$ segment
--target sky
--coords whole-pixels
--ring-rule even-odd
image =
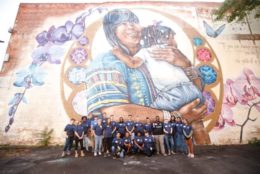
[[[101,2],[105,2],[114,1],[112,2],[119,1],[125,1],[123,0],[1,0],[0,3],[0,40],[4,41],[4,43],[0,43],[0,72],[2,68],[2,63],[6,54],[6,51],[10,37],[10,33],[8,33],[8,29],[13,26],[20,3],[73,3],[89,3],[94,2],[96,3]],[[223,2],[223,0],[163,0],[161,1],[188,2]]]

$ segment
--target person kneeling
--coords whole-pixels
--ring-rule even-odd
[[[144,146],[143,150],[144,149],[143,151],[145,154],[146,155],[149,157],[152,156],[152,155],[155,150],[154,145],[155,145],[154,142],[155,144],[154,138],[153,136],[148,133],[150,132],[145,132],[145,135],[143,140],[144,142]]]
[[[112,142],[112,147],[111,149],[113,157],[115,160],[118,157],[123,158],[124,156],[123,141],[121,137],[121,134],[118,132]]]
[[[132,150],[132,142],[131,137],[128,131],[127,133],[126,131],[125,136],[123,139],[124,148],[125,154],[126,155],[130,154]]]
[[[134,153],[143,152],[144,147],[144,143],[143,138],[141,134],[141,132],[137,132],[137,136],[135,136],[134,141],[133,145],[134,143],[133,149]]]

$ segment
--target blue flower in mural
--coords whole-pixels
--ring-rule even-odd
[[[61,63],[60,59],[64,56],[65,50],[65,49],[59,46],[55,45],[51,45],[47,44],[47,45],[36,48],[33,52],[31,56],[33,60],[32,64],[35,64],[40,65],[46,61],[52,64],[59,64]]]
[[[74,85],[78,85],[82,83],[84,83],[84,82],[86,78],[86,69],[82,67],[74,67],[68,71],[67,76],[70,82],[74,84]]]
[[[198,37],[194,37],[193,40],[193,42],[195,46],[199,46],[203,44],[203,43],[202,39]]]
[[[208,85],[213,83],[215,82],[217,78],[217,74],[214,69],[210,66],[206,65],[203,65],[198,68],[202,78],[202,82],[203,80],[204,84],[208,84]]]
[[[16,77],[17,76],[15,83],[14,81],[14,86],[19,87],[31,88],[33,85],[36,86],[42,86],[44,83],[43,79],[46,74],[43,71],[39,66],[35,65],[32,64],[28,69],[24,70],[22,70],[16,73]]]

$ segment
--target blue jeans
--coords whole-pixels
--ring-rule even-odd
[[[124,149],[122,147],[118,146],[112,146],[111,150],[114,157],[115,156],[119,156],[120,158],[124,158]]]
[[[185,153],[187,152],[187,147],[185,141],[184,135],[179,133],[177,133],[175,134],[176,144],[176,152],[180,152]]]
[[[65,143],[63,151],[70,151],[73,144],[74,138],[75,137],[67,137]]]
[[[172,151],[174,151],[174,140],[172,135],[165,135],[164,138],[168,152],[168,153]]]
[[[101,152],[102,144],[103,136],[97,136],[96,134],[95,139],[95,148],[94,152],[97,153],[97,152]]]

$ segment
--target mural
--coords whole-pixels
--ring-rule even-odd
[[[34,35],[37,45],[34,49],[30,51],[31,58],[27,58],[28,65],[20,71],[15,70],[16,78],[13,82],[14,87],[23,89],[16,91],[8,104],[8,119],[4,128],[5,136],[8,136],[9,132],[16,129],[14,120],[19,110],[30,105],[30,100],[27,96],[35,87],[51,90],[50,86],[46,87],[45,81],[53,76],[60,76],[55,86],[59,87],[60,93],[56,94],[55,98],[62,98],[56,102],[62,103],[64,112],[69,117],[79,119],[83,116],[97,114],[104,112],[117,118],[121,116],[126,117],[130,114],[143,120],[147,117],[154,119],[157,114],[163,119],[166,112],[180,111],[192,122],[195,133],[196,144],[225,143],[230,140],[215,139],[220,136],[229,128],[236,127],[236,132],[239,132],[237,144],[243,142],[244,130],[248,123],[256,121],[260,111],[260,74],[253,69],[244,67],[235,73],[243,73],[238,77],[233,75],[223,82],[223,62],[220,64],[222,57],[214,51],[219,49],[220,41],[219,37],[229,36],[230,26],[224,20],[214,25],[212,23],[212,10],[217,7],[213,6],[206,12],[199,7],[165,6],[162,2],[163,10],[159,10],[153,3],[140,7],[136,4],[121,3],[117,8],[110,4],[97,4],[77,12],[74,20],[67,15],[57,25],[53,22],[49,22]],[[243,121],[234,121],[240,105],[247,111]],[[52,69],[60,69],[61,74],[51,74]],[[49,106],[40,105],[40,109],[47,109]],[[259,46],[255,45],[257,55]],[[48,64],[56,64],[50,68]],[[194,108],[189,107],[196,102]],[[203,115],[203,121],[198,117]],[[63,128],[55,131],[62,132]],[[185,21],[185,15],[189,19]]]

